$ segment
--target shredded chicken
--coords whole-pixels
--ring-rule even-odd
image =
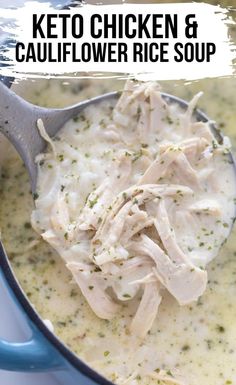
[[[96,276],[96,279],[94,276],[91,269],[86,265],[81,263],[72,262],[67,264],[67,266],[73,274],[75,280],[78,284],[83,294],[87,300],[93,310],[98,317],[105,319],[111,319],[118,312],[119,307],[115,302],[111,300],[110,296],[105,292],[103,280],[101,276]]]
[[[144,292],[140,304],[136,313],[131,323],[130,330],[143,339],[149,330],[150,330],[158,312],[158,308],[161,302],[162,298],[160,294],[160,290],[161,286],[157,280],[153,282],[148,282],[144,284]],[[144,320],[144,314],[145,316],[145,323]]]
[[[123,154],[120,154],[119,159],[118,157],[119,163],[117,168],[117,172],[115,172],[111,179],[107,178],[104,181],[99,187],[88,196],[87,201],[82,212],[78,222],[80,223],[79,228],[82,230],[92,230],[97,229],[99,220],[102,216],[104,211],[110,204],[116,193],[117,193],[124,188],[129,177],[131,172],[131,160]],[[120,177],[117,182],[117,176],[120,175]]]
[[[176,298],[180,305],[188,304],[197,299],[202,295],[206,287],[207,279],[207,273],[198,268],[188,261],[179,249],[176,243],[170,237],[169,239],[170,234],[166,233],[164,237],[169,246],[167,250],[168,254],[163,251],[161,247],[160,247],[148,237],[144,234],[140,237],[140,241],[133,242],[130,246],[132,250],[138,253],[150,256],[150,258],[154,261],[156,266],[153,270],[159,282]],[[174,253],[176,250],[176,256]],[[171,256],[174,257],[172,260]]]
[[[42,138],[50,145],[53,152],[54,156],[56,156],[56,149],[55,145],[53,141],[49,136],[44,126],[42,119],[38,119],[37,122],[37,124],[38,130]]]
[[[42,138],[49,142],[52,151],[38,157],[39,173],[39,197],[36,201],[36,209],[32,216],[32,222],[36,230],[60,253],[91,308],[98,317],[111,320],[117,313],[122,303],[141,299],[130,325],[130,331],[143,339],[151,328],[156,318],[162,298],[162,291],[167,290],[182,306],[197,300],[204,292],[207,282],[206,264],[216,255],[221,243],[227,236],[230,225],[219,197],[219,188],[215,174],[227,148],[217,143],[207,122],[195,122],[192,115],[200,94],[196,95],[185,112],[170,104],[162,98],[157,83],[139,83],[128,81],[122,94],[113,110],[112,116],[105,129],[100,124],[96,129],[96,136],[101,130],[101,136],[94,139],[93,134],[86,133],[91,147],[94,140],[102,142],[107,151],[94,153],[90,161],[89,147],[82,151],[83,141],[79,150],[63,140],[53,141],[48,136],[41,120],[37,122]],[[220,222],[225,223],[221,232],[221,241],[210,246],[205,241],[199,241],[201,231],[212,240],[216,226]],[[150,375],[164,384],[183,384],[161,371]],[[109,166],[103,170],[104,159],[108,159]],[[77,199],[79,193],[83,197]],[[41,166],[42,158],[45,164]]]

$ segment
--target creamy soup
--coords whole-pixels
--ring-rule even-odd
[[[235,229],[214,260],[209,262],[214,255],[208,255],[207,266],[208,281],[204,292],[198,299],[182,307],[167,290],[163,293],[157,316],[146,336],[142,340],[126,326],[131,323],[137,308],[135,301],[125,301],[112,320],[101,319],[95,315],[61,258],[31,227],[31,214],[35,207],[32,197],[27,173],[15,150],[0,136],[0,161],[1,167],[0,202],[0,220],[1,236],[15,274],[28,298],[43,319],[51,320],[47,324],[52,325],[55,334],[76,354],[87,363],[115,383],[134,385],[170,384],[175,385],[228,385],[236,383],[236,302],[236,234]],[[234,147],[236,143],[236,119],[235,115],[236,97],[236,77],[231,78],[207,79],[186,84],[182,81],[162,83],[163,90],[190,101],[200,90],[204,92],[198,104],[218,125],[231,140]],[[13,86],[17,92],[32,102],[46,107],[63,107],[87,98],[113,90],[122,90],[124,85],[123,80],[111,79],[93,79],[61,81],[56,80],[25,81]],[[223,219],[214,230],[215,250],[217,255],[219,245],[230,230],[230,224],[233,218],[228,218],[228,222]],[[220,1],[222,6],[234,5],[232,0]],[[205,241],[198,239],[198,246],[202,248]],[[235,31],[232,26],[230,33],[235,39]],[[222,190],[226,192],[226,184],[222,181]],[[217,0],[210,0],[210,4],[218,4]],[[193,258],[194,263],[201,265],[200,261]],[[87,148],[84,154],[90,155]],[[73,122],[75,128],[78,122]],[[169,1],[160,0],[161,3]]]
[[[133,317],[134,310],[130,306],[122,308],[117,316],[111,321],[103,320],[94,315],[76,284],[71,282],[71,275],[60,258],[31,228],[30,217],[34,206],[30,191],[27,173],[15,152],[11,148],[11,155],[2,167],[0,218],[3,241],[17,277],[28,297],[43,318],[51,320],[55,332],[72,350],[93,367],[115,382],[122,382],[129,378],[129,383],[136,384],[140,383],[145,384],[157,383],[157,379],[148,378],[147,373],[154,371],[158,377],[160,373],[170,379],[172,375],[183,383],[194,385],[200,383],[210,385],[233,384],[236,380],[235,366],[236,352],[236,328],[235,324],[236,310],[235,302],[236,286],[235,236],[234,232],[217,257],[208,266],[208,285],[204,294],[196,302],[182,308],[166,291],[159,309],[158,316],[151,330],[142,342],[125,329],[127,317]],[[230,78],[199,81],[187,85],[180,82],[176,84],[164,84],[165,90],[189,100],[196,92],[203,90],[204,94],[199,103],[234,142],[235,138],[235,123],[234,108],[236,101],[235,93],[236,79]],[[123,85],[119,81],[102,80],[71,81],[69,85],[53,80],[31,83],[31,87],[18,86],[18,92],[34,102],[43,105],[55,105],[60,106],[74,102],[92,95],[116,88],[121,89]]]
[[[209,123],[196,121],[192,115],[201,94],[195,96],[185,112],[176,103],[165,100],[161,95],[159,85],[154,82],[141,83],[129,80],[118,100],[110,100],[85,108],[78,116],[67,122],[53,140],[48,136],[42,120],[38,120],[38,129],[49,145],[45,153],[37,154],[38,175],[35,209],[32,215],[32,226],[62,257],[91,308],[98,317],[109,320],[118,314],[121,304],[131,308],[131,301],[140,302],[131,323],[126,322],[127,331],[143,339],[151,329],[161,303],[163,290],[170,292],[180,305],[187,305],[197,300],[205,290],[207,282],[206,264],[214,258],[229,235],[235,210],[236,185],[232,160],[229,156],[229,141],[225,136],[221,145],[212,132]]]

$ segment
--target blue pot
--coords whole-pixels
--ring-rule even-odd
[[[31,338],[22,343],[8,342],[4,340],[0,340],[0,369],[11,371],[34,372],[43,372],[48,371],[53,372],[57,376],[60,383],[64,385],[93,385],[97,384],[106,385],[112,385],[112,383],[104,378],[86,365],[73,353],[49,330],[28,300],[18,283],[11,268],[5,251],[0,241],[0,278],[2,285],[6,288],[15,304],[23,316],[25,324],[31,331]]]

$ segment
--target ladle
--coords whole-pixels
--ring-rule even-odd
[[[0,130],[10,141],[16,149],[24,162],[30,176],[32,192],[34,193],[36,189],[37,179],[37,166],[35,162],[35,157],[44,150],[46,143],[40,134],[37,125],[38,118],[42,119],[47,132],[50,137],[54,137],[57,133],[68,120],[76,116],[89,106],[107,100],[118,98],[119,92],[112,92],[83,101],[75,105],[60,109],[52,109],[40,107],[32,104],[26,101],[0,82]],[[183,110],[189,106],[187,102],[174,96],[166,94],[161,95],[170,103],[177,103]],[[205,122],[209,120],[205,114],[199,110],[194,110],[194,116],[196,120]],[[216,127],[211,122],[211,128],[216,138],[219,142],[223,139]]]

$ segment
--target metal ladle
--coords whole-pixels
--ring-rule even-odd
[[[28,171],[30,177],[32,192],[34,193],[36,189],[37,179],[37,166],[35,162],[35,157],[45,149],[46,143],[39,133],[37,126],[37,121],[40,117],[43,121],[47,132],[50,137],[54,137],[57,133],[68,120],[76,116],[87,107],[93,104],[97,104],[103,101],[118,98],[119,92],[112,92],[86,100],[75,105],[60,109],[52,109],[40,107],[32,104],[26,101],[0,82],[0,130],[9,140],[15,147],[22,159]],[[168,103],[177,103],[183,110],[189,106],[187,102],[174,96],[166,94],[161,94]],[[205,122],[209,120],[207,116],[199,110],[194,110],[194,116],[196,120]],[[219,142],[222,140],[222,136],[217,130],[214,124],[211,124],[212,131]],[[232,155],[230,154],[231,160]]]

